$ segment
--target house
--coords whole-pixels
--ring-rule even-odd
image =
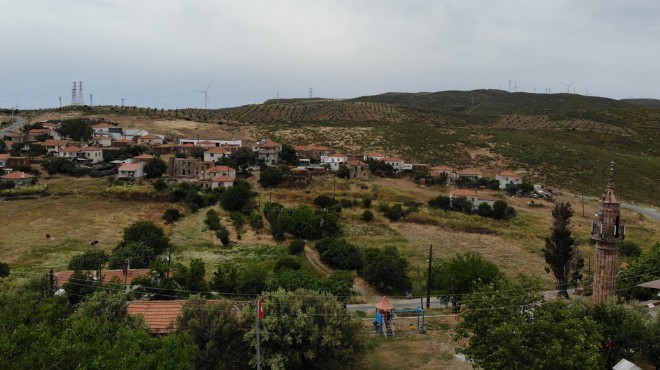
[[[282,150],[282,145],[273,141],[269,139],[265,139],[260,141],[253,147],[253,151],[257,152],[258,160],[263,161],[266,165],[271,166],[276,165],[279,161],[279,157]]]
[[[93,145],[99,145],[105,147],[110,147],[112,144],[112,137],[110,136],[106,136],[100,135],[98,136],[94,136],[92,139]]]
[[[211,148],[218,147],[221,145],[216,145],[218,144],[214,142],[209,140],[203,140],[196,143],[199,146],[205,148]]]
[[[298,158],[314,158],[319,159],[323,156],[328,156],[332,150],[328,147],[324,146],[311,145],[307,146],[303,145],[301,146],[294,146],[295,151],[296,149],[296,154]]]
[[[169,174],[171,178],[194,179],[198,179],[202,178],[205,171],[213,165],[209,162],[204,162],[197,158],[181,158],[171,157],[169,165]]]
[[[242,140],[219,140],[213,139],[209,140],[191,139],[182,138],[177,140],[178,145],[193,144],[207,148],[212,146],[208,143],[213,143],[215,147],[226,146],[232,146],[238,148],[242,147]]]
[[[130,146],[135,144],[135,141],[131,140],[133,139],[128,139],[124,138],[116,139],[113,138],[112,143],[111,145],[115,147],[125,147]]]
[[[217,178],[215,177],[225,176],[235,178],[236,176],[236,169],[231,167],[222,165],[211,167],[207,169],[201,174],[201,178],[206,179]]]
[[[0,176],[0,180],[5,181],[10,181],[14,183],[16,187],[26,187],[30,186],[35,182],[35,178],[33,175],[23,172],[19,171],[15,171],[5,175]]]
[[[185,300],[174,300],[162,301],[154,300],[150,301],[146,300],[136,300],[128,302],[127,313],[133,317],[142,316],[147,327],[150,333],[155,334],[167,334],[175,332],[177,320],[182,314]]]
[[[445,180],[445,185],[451,184],[451,181],[456,180],[458,176],[454,168],[448,166],[444,166],[440,165],[441,166],[434,166],[429,169],[429,176],[437,180],[444,176]]]
[[[59,157],[68,158],[73,160],[77,158],[78,158],[78,153],[80,152],[81,148],[77,146],[73,145],[69,146],[68,146],[61,148],[60,149],[58,153],[57,153]]]
[[[346,155],[339,153],[333,153],[335,154],[321,156],[320,161],[321,159],[321,165],[329,165],[331,171],[337,171],[341,164],[345,164],[348,162],[348,158]]]
[[[371,160],[375,160],[379,161],[384,159],[385,158],[386,158],[384,154],[377,152],[367,152],[369,153],[365,153],[363,159],[365,161]]]
[[[109,270],[101,270],[100,272],[102,284],[109,284],[114,277],[118,277],[120,281],[130,284],[134,278],[140,277],[149,276],[151,271],[150,269],[129,269],[125,270],[121,269]],[[58,287],[62,288],[66,283],[70,281],[71,277],[74,273],[74,270],[64,270],[55,272],[54,273]],[[97,280],[99,279],[97,271],[86,271],[89,273]]]
[[[522,184],[522,178],[518,175],[515,173],[511,171],[500,171],[496,176],[496,180],[499,181],[499,187],[500,189],[504,189],[510,184]]]
[[[456,172],[457,176],[457,179],[464,178],[466,178],[475,181],[481,178],[482,178],[482,172],[479,170],[473,168],[470,168],[466,169],[460,170]]]
[[[137,143],[140,145],[159,145],[163,144],[163,138],[159,136],[151,134],[147,134],[149,135],[139,136],[137,139]]]
[[[67,146],[69,142],[68,140],[60,140],[51,139],[44,141],[42,144],[46,149],[48,153],[57,153],[63,148]]]
[[[210,148],[204,152],[204,162],[215,162],[225,157],[229,157],[232,153],[231,149],[223,146],[219,147],[213,147]]]
[[[406,169],[404,166],[405,163],[403,159],[394,157],[386,157],[382,159],[383,162],[391,166],[392,166],[393,170],[396,172]]]
[[[210,185],[211,189],[216,189],[214,188],[222,187],[227,188],[233,186],[235,179],[235,177],[227,176],[217,176],[219,177],[215,177],[210,180]]]
[[[122,129],[115,125],[108,123],[98,123],[100,124],[92,125],[92,129],[95,136],[110,136],[116,139],[121,138],[122,134]]]
[[[352,179],[365,180],[369,180],[369,165],[362,161],[356,160],[352,160],[347,163],[349,171],[349,178]]]
[[[185,144],[181,144],[176,147],[176,149],[177,153],[181,153],[187,156],[188,157],[194,156],[195,153],[203,152],[204,148],[198,146],[194,144],[187,143]]]
[[[141,129],[124,129],[122,132],[122,138],[124,138],[131,139],[135,141],[140,137],[147,135],[149,135],[149,132],[145,130]]]
[[[47,129],[31,129],[27,134],[27,140],[30,141],[38,141],[37,138],[38,137],[42,135],[48,135],[52,137],[50,138],[57,140],[61,139],[61,137],[59,133],[53,130]]]
[[[145,153],[140,155],[132,158],[132,163],[145,163],[154,158],[156,158],[155,156],[148,154]]]
[[[479,195],[476,191],[468,189],[458,189],[451,193],[450,194],[450,199],[456,199],[454,198],[464,197],[468,199],[473,205],[473,209],[477,209],[481,203],[486,203],[492,207],[497,200],[498,202],[498,198],[491,197],[487,196]]]
[[[78,155],[78,160],[91,161],[92,164],[98,163],[103,161],[103,153],[101,149],[93,146],[87,146],[80,148]]]
[[[124,163],[119,167],[118,172],[117,178],[125,179],[130,180],[141,180],[144,176],[144,163],[140,162],[141,163]]]
[[[479,197],[476,191],[468,189],[458,189],[451,193],[450,194],[450,199],[452,200],[456,198],[463,197],[467,198],[470,202],[471,201],[474,207],[478,206],[478,199]]]
[[[8,167],[7,166],[7,160],[9,159],[10,155],[8,154],[1,154],[0,152],[0,168]]]

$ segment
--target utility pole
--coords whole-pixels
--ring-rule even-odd
[[[309,88],[309,98],[311,99],[313,96],[313,88]]]
[[[59,101],[60,109],[62,108],[62,97],[59,97]]]
[[[432,243],[429,247],[428,269],[428,274],[427,293],[427,297],[426,308],[429,309],[430,307],[430,299],[432,287]]]
[[[123,108],[124,107],[124,103],[125,99],[123,98],[121,98],[121,107]]]
[[[90,95],[90,106],[93,107],[93,96],[90,92],[89,97]]]
[[[260,346],[260,335],[259,322],[261,318],[261,301],[259,296],[257,296],[256,305],[257,305],[256,314],[256,325],[255,329],[256,339],[256,354],[257,370],[261,369]]]

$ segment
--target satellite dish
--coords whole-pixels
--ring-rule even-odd
[[[65,294],[66,293],[64,289],[62,288],[58,289],[54,294],[56,296],[61,296]]]

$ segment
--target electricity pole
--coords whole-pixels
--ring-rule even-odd
[[[426,308],[429,309],[430,307],[430,300],[432,285],[432,245],[430,245],[429,248],[428,269],[428,276],[427,293],[427,297]]]

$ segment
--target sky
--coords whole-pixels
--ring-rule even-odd
[[[82,81],[85,104],[102,105],[123,105],[174,108],[218,108],[260,103],[268,99],[314,97],[345,99],[388,92],[429,92],[449,90],[495,89],[542,93],[568,92],[616,98],[660,98],[660,2],[656,0],[497,0],[236,0],[0,0],[0,107],[51,108],[71,104],[73,81]]]

